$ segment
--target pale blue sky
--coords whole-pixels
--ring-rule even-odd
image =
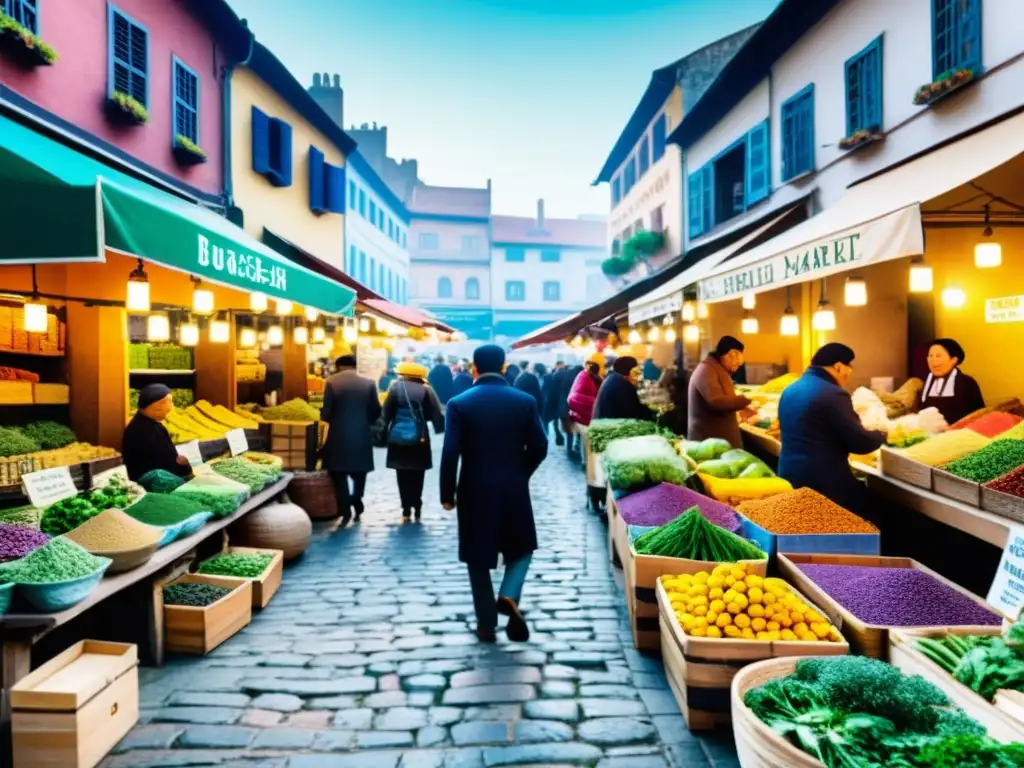
[[[398,0],[228,0],[261,40],[308,86],[314,72],[340,73],[345,93],[345,125],[373,121],[388,126],[390,156],[418,158],[421,178],[431,184],[483,187],[492,178],[495,214],[532,215],[539,197],[545,198],[548,216],[608,213],[608,185],[590,186],[644,90],[652,71],[710,42],[766,17],[778,0]]]

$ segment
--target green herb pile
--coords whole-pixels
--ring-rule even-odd
[[[124,510],[128,514],[140,522],[157,526],[168,526],[176,524],[205,511],[200,503],[177,494],[149,493]]]
[[[942,469],[961,478],[977,483],[987,483],[1024,464],[1024,440],[1001,439],[994,441],[974,453],[944,465]]]
[[[611,441],[624,438],[654,434],[656,430],[655,422],[635,419],[598,419],[591,422],[587,431],[587,437],[592,452],[602,453]]]
[[[606,477],[613,490],[635,490],[662,482],[683,486],[691,474],[685,461],[678,456],[668,441],[658,435],[646,435],[615,440],[608,445],[602,456]]]
[[[103,560],[94,556],[77,544],[63,537],[58,537],[22,558],[0,566],[0,583],[56,583],[73,580],[95,573],[103,564]]]
[[[193,404],[194,400],[194,394],[193,390],[184,388],[173,388],[171,391],[172,401],[173,405],[178,408],[185,408]],[[129,408],[132,412],[138,409],[139,390],[134,388],[129,390]]]
[[[1015,646],[1013,631],[1024,635],[1018,627],[1024,628],[1024,622],[1018,621],[1006,640],[998,636],[960,636],[949,634],[942,638],[922,638],[917,641],[917,647],[922,653],[944,669],[956,679],[989,701],[994,699],[996,691],[1000,689],[1024,691],[1024,647]]]
[[[192,354],[189,348],[173,344],[165,344],[157,346],[151,346],[148,351],[148,367],[153,369],[184,370],[193,368]]]
[[[54,537],[71,531],[101,512],[111,508],[124,509],[131,503],[131,497],[122,482],[113,480],[106,487],[88,490],[74,497],[62,500],[46,508],[42,514],[40,527],[43,532]]]
[[[41,450],[40,444],[26,435],[20,430],[13,428],[0,427],[0,457],[16,456],[35,452]]]
[[[280,468],[267,465],[258,464],[239,458],[234,458],[216,462],[210,465],[217,474],[248,486],[251,492],[259,491],[281,474]]]
[[[31,423],[22,428],[22,432],[30,439],[38,443],[42,449],[47,450],[58,449],[76,442],[77,438],[74,432],[68,426],[52,421],[40,421]]]
[[[766,559],[767,555],[755,545],[735,534],[718,527],[707,520],[697,506],[693,506],[682,515],[667,523],[642,534],[634,540],[634,548],[640,554],[716,562],[735,562],[741,560],[757,560]]]
[[[157,469],[148,472],[139,477],[137,482],[148,491],[162,493],[169,493],[175,490],[185,483],[185,480],[181,477],[165,470]]]
[[[228,588],[207,584],[187,582],[176,582],[163,588],[163,600],[165,605],[175,605],[195,607],[205,607],[215,602],[231,592]]]
[[[149,367],[149,351],[151,345],[143,343],[134,343],[129,345],[129,367],[132,369],[144,369]]]
[[[1024,760],[1024,744],[1002,745],[985,736],[984,728],[961,711],[952,709],[946,694],[919,676],[908,677],[887,663],[861,656],[805,658],[797,663],[794,673],[748,691],[743,700],[756,716],[771,727],[774,732],[830,768],[1019,768]]]
[[[200,505],[204,511],[210,512],[218,519],[228,516],[238,508],[239,504],[237,496],[220,493],[213,493],[202,491],[180,490],[175,492],[175,496],[189,499]]]
[[[262,409],[260,416],[269,421],[317,421],[320,417],[320,411],[304,400],[295,398],[279,405]]]
[[[225,554],[216,557],[203,564],[199,570],[201,574],[228,576],[244,578],[255,578],[263,574],[273,559],[273,555],[265,554]]]
[[[0,523],[7,524],[24,526],[39,529],[42,511],[30,505],[26,505],[0,510]]]

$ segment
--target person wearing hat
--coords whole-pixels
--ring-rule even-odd
[[[179,455],[167,430],[162,423],[173,409],[171,389],[163,384],[156,383],[147,385],[140,390],[137,411],[123,431],[122,453],[129,478],[133,481],[153,470],[163,470],[182,477],[190,477],[192,473],[188,460],[183,456]]]
[[[887,433],[865,429],[854,409],[851,397],[844,387],[853,371],[854,351],[844,344],[833,342],[823,346],[813,356],[810,366],[795,383],[786,388],[780,399],[778,409],[782,445],[778,468],[779,475],[790,482],[794,488],[808,487],[819,492],[841,506],[869,519],[872,506],[865,487],[853,475],[849,463],[849,454],[869,454],[886,443]]]
[[[952,425],[966,416],[986,406],[979,386],[975,379],[963,372],[960,368],[966,353],[958,342],[950,338],[938,338],[933,341],[929,347],[927,358],[929,372],[923,388],[919,394],[919,409],[934,407],[938,409],[948,424]]]
[[[529,489],[529,480],[546,457],[548,445],[535,399],[509,385],[502,374],[506,355],[500,346],[484,345],[474,352],[475,383],[471,389],[449,401],[440,471],[440,497],[445,510],[457,509],[460,560],[467,564],[477,622],[476,635],[481,642],[495,643],[498,613],[508,616],[507,637],[514,642],[526,642],[530,631],[518,606],[533,552],[537,549],[537,536]],[[496,602],[490,572],[497,567],[499,553],[504,563],[504,575]]]
[[[714,351],[697,366],[689,380],[688,391],[688,439],[696,441],[712,438],[719,438],[728,441],[733,448],[742,448],[742,442],[737,413],[752,404],[747,397],[737,394],[731,377],[744,363],[744,344],[732,336],[723,336],[718,342]]]
[[[654,421],[654,413],[640,401],[637,389],[636,376],[639,363],[635,357],[625,356],[617,359],[612,365],[612,369],[601,385],[596,398],[593,413],[593,419],[633,419]]]

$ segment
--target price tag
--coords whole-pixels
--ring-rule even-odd
[[[237,428],[227,432],[226,436],[232,456],[237,456],[249,450],[248,442],[243,429]]]
[[[71,475],[69,467],[60,467],[26,474],[21,477],[23,489],[33,507],[44,508],[64,499],[75,496],[78,492]]]
[[[1013,523],[1009,525],[1007,544],[987,597],[987,602],[997,610],[1012,621],[1018,618],[1024,605],[1024,525]]]
[[[176,446],[177,453],[186,458],[191,466],[194,467],[201,465],[203,461],[198,440],[193,440]]]

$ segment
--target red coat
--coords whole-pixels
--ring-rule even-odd
[[[601,380],[584,370],[578,374],[573,384],[568,397],[568,402],[570,417],[579,424],[586,426],[590,423]]]

